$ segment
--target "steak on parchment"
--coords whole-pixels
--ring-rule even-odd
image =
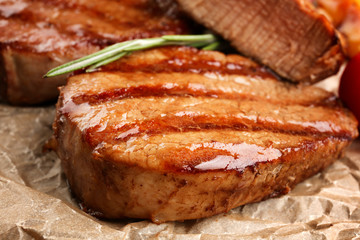
[[[219,33],[242,53],[268,66],[282,77],[295,82],[315,82],[336,73],[344,59],[339,39],[331,23],[322,15],[315,10],[308,0],[225,0],[221,1],[213,0],[177,0],[184,10],[201,23]]]
[[[55,100],[58,95],[58,86],[65,84],[66,76],[45,79],[41,78],[48,70],[71,60],[90,54],[108,45],[130,39],[154,37],[169,34],[183,34],[188,33],[187,26],[184,19],[179,16],[175,5],[163,0],[160,6],[156,0],[124,0],[118,1],[106,0],[10,0],[0,2],[0,87],[2,95],[9,103],[26,105],[40,103],[51,100]]]
[[[148,218],[157,223],[168,221],[201,218],[228,211],[234,207],[286,193],[298,183],[322,170],[343,154],[345,149],[358,134],[356,120],[349,111],[341,107],[333,94],[312,86],[294,85],[279,81],[261,67],[247,59],[236,55],[225,55],[218,52],[198,50],[186,47],[167,47],[135,53],[105,67],[100,71],[88,74],[79,73],[69,78],[67,85],[62,88],[57,106],[53,143],[72,191],[85,206],[105,218]]]

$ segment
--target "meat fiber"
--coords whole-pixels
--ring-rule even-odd
[[[169,34],[183,34],[188,33],[187,26],[184,19],[179,16],[176,6],[168,1],[163,1],[161,6],[153,0],[124,0],[118,1],[104,0],[10,0],[0,2],[0,86],[2,95],[9,103],[26,105],[40,103],[55,99],[58,95],[57,87],[66,83],[66,76],[45,79],[41,77],[50,69],[69,61],[94,52],[108,45],[130,39],[154,37]]]
[[[213,0],[177,0],[183,8],[187,12],[199,22],[221,34],[224,38],[228,40],[242,53],[268,66],[282,77],[295,82],[315,82],[336,73],[344,59],[339,38],[331,23],[324,16],[317,12],[307,0],[225,0],[221,1]]]
[[[243,57],[210,51],[202,51],[186,47],[169,47],[139,52],[113,63],[94,73],[79,73],[69,78],[66,86],[61,89],[54,128],[53,145],[62,162],[62,166],[72,190],[87,211],[101,217],[115,219],[124,217],[150,219],[157,223],[168,221],[202,218],[224,212],[244,204],[258,201],[286,193],[298,183],[324,169],[343,154],[345,149],[358,134],[355,117],[340,105],[338,99],[330,92],[311,86],[296,86],[278,80],[263,68]]]

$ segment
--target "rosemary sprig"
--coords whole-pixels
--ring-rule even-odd
[[[158,38],[138,39],[119,43],[112,45],[97,52],[54,68],[45,74],[44,77],[51,77],[71,72],[80,69],[87,68],[86,72],[94,71],[97,68],[117,60],[124,56],[129,54],[132,52],[156,47],[174,45],[183,45],[197,47],[202,47],[207,50],[214,50],[219,44],[216,40],[215,36],[211,34],[204,34],[202,35],[166,35]]]

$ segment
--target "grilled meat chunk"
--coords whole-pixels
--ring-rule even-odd
[[[54,144],[73,192],[86,207],[106,218],[148,218],[157,223],[168,221],[201,218],[228,211],[234,207],[286,193],[298,183],[322,170],[343,154],[344,150],[357,135],[357,123],[353,115],[341,106],[333,94],[312,86],[297,86],[278,80],[263,68],[249,60],[237,55],[225,55],[219,52],[198,50],[186,47],[167,47],[136,53],[104,67],[100,71],[88,74],[79,73],[69,78],[66,86],[61,89],[54,126]]]
[[[256,0],[226,0],[222,1],[212,0],[177,0],[183,8],[187,12],[199,22],[221,34],[224,38],[229,40],[240,52],[268,66],[284,78],[296,82],[315,82],[336,73],[344,59],[340,42],[332,25],[325,17],[317,12],[307,0]]]
[[[0,1],[0,84],[2,96],[10,103],[27,105],[41,103],[45,101],[54,100],[58,95],[57,87],[64,84],[66,80],[64,76],[48,79],[41,78],[47,71],[56,66],[91,53],[111,44],[131,39],[153,37],[169,34],[181,34],[188,33],[186,21],[180,17],[176,8],[176,4],[163,4],[163,9],[153,0],[123,0],[119,1],[105,0],[100,1],[96,0],[8,0],[10,1]]]

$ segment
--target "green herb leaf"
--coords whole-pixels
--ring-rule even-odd
[[[94,71],[99,67],[110,63],[119,59],[124,56],[129,54],[132,52],[156,47],[174,45],[182,45],[198,47],[203,47],[207,50],[212,50],[216,48],[219,44],[216,40],[215,36],[211,34],[205,34],[201,35],[167,35],[157,38],[140,39],[132,40],[115,44],[103,49],[97,52],[73,61],[67,63],[53,69],[44,75],[44,77],[51,77],[67,73],[84,68],[88,68],[85,72],[90,72]]]
[[[202,48],[204,50],[214,50],[218,48],[220,44],[220,42],[214,42],[212,43],[211,43],[208,45]]]

